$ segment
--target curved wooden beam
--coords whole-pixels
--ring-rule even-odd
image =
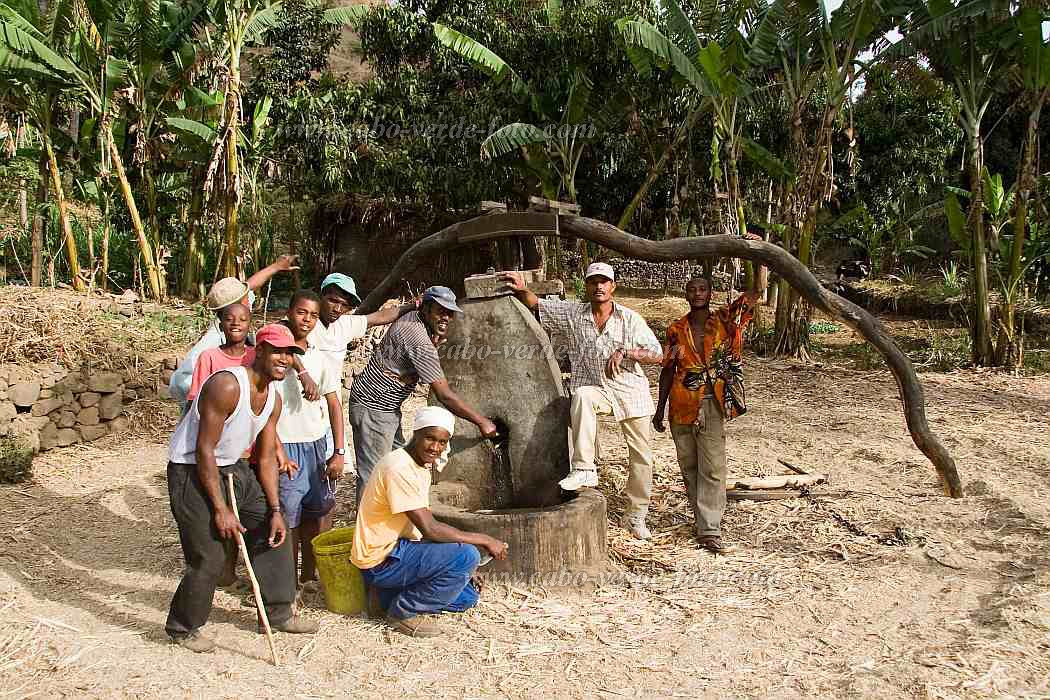
[[[652,241],[628,234],[608,223],[583,217],[534,212],[517,212],[482,216],[450,226],[417,242],[401,258],[380,285],[367,296],[357,313],[371,313],[392,296],[403,278],[417,268],[423,260],[462,246],[509,236],[557,236],[587,239],[629,257],[650,261],[673,261],[709,257],[733,257],[761,262],[776,272],[815,307],[845,323],[860,334],[880,352],[895,377],[903,403],[906,423],[915,444],[934,465],[945,493],[952,497],[963,497],[963,488],[954,460],[929,426],[926,417],[922,386],[909,359],[894,342],[877,319],[857,305],[826,289],[806,267],[787,251],[770,243],[722,235]]]

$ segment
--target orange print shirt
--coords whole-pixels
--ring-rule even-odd
[[[727,420],[736,417],[738,413],[732,403],[725,400],[725,377],[729,374],[739,374],[744,331],[754,312],[742,294],[729,305],[710,313],[705,323],[701,348],[695,346],[688,314],[671,325],[667,330],[663,366],[675,365],[675,373],[669,396],[669,419],[672,424],[691,425],[697,420],[701,404],[712,387],[719,406]]]

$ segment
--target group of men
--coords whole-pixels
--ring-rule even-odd
[[[507,544],[483,534],[462,531],[435,520],[429,508],[430,469],[444,465],[457,416],[474,424],[485,438],[496,437],[497,426],[456,394],[444,376],[437,351],[460,308],[451,289],[431,286],[418,300],[363,316],[350,313],[360,302],[353,279],[337,272],[325,278],[318,293],[302,289],[292,296],[285,321],[266,325],[246,340],[238,332],[255,291],[278,271],[294,269],[294,259],[285,257],[244,282],[230,278],[215,283],[207,301],[217,317],[171,380],[172,395],[185,400],[191,384],[195,392],[171,441],[168,470],[169,494],[187,566],[172,602],[166,628],[173,641],[193,651],[211,651],[215,643],[200,634],[224,571],[229,571],[229,541],[243,532],[272,628],[289,633],[314,633],[317,623],[293,613],[298,586],[309,586],[316,576],[311,540],[328,528],[346,452],[341,393],[342,371],[349,342],[363,337],[370,326],[390,326],[349,393],[349,412],[357,478],[357,514],[351,559],[369,586],[369,615],[384,618],[393,629],[418,637],[442,633],[431,614],[466,610],[477,603],[479,591],[471,577],[484,560],[507,557]],[[568,492],[598,485],[595,457],[599,416],[611,416],[621,427],[629,449],[626,526],[641,540],[651,537],[646,521],[652,486],[651,429],[663,432],[666,407],[701,546],[720,555],[733,550],[721,540],[720,524],[725,505],[725,422],[744,411],[738,373],[742,335],[755,300],[749,292],[718,312],[710,312],[711,282],[697,277],[685,287],[691,311],[669,328],[664,348],[640,315],[614,301],[615,274],[610,264],[594,263],[585,273],[586,302],[537,299],[517,272],[503,275],[507,286],[551,334],[567,339],[571,374],[571,466],[560,486]],[[402,405],[419,384],[428,385],[442,405],[418,410],[408,441],[402,431]],[[655,406],[643,365],[663,365]],[[189,381],[201,357],[212,374]],[[228,497],[236,495],[240,520],[230,510]],[[228,474],[233,476],[234,494],[223,493]]]

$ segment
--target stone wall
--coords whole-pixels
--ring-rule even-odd
[[[71,371],[58,364],[30,367],[15,365],[0,365],[0,435],[25,435],[36,450],[43,450],[96,440],[110,433],[124,433],[130,428],[128,418],[124,415],[126,403],[148,395],[149,389],[125,378],[116,372],[83,369],[78,371]]]

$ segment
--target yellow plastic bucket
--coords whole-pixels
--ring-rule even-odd
[[[350,528],[336,528],[320,534],[312,540],[318,575],[324,590],[327,610],[344,615],[356,615],[365,610],[367,601],[364,583],[360,570],[351,563],[350,558],[354,529]]]

